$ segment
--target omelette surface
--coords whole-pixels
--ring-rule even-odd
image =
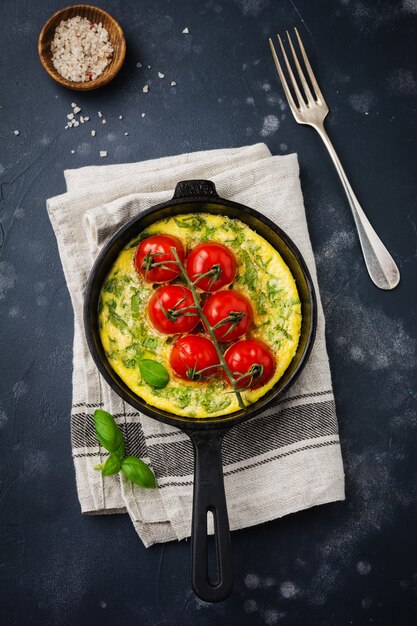
[[[99,303],[99,323],[101,340],[110,365],[130,389],[150,405],[182,416],[202,418],[228,414],[239,409],[238,400],[222,376],[205,381],[185,381],[177,378],[170,367],[169,360],[173,337],[161,333],[153,327],[148,317],[147,304],[155,289],[135,270],[134,257],[138,243],[149,235],[168,234],[180,239],[188,252],[196,245],[203,242],[219,242],[229,247],[237,259],[237,273],[233,288],[251,301],[254,312],[253,325],[247,337],[259,339],[269,347],[276,359],[276,370],[268,383],[260,388],[241,392],[244,403],[248,405],[256,401],[277,383],[293,359],[299,340],[301,325],[301,305],[295,281],[289,269],[278,252],[263,238],[241,221],[221,216],[200,213],[180,215],[156,222],[131,241],[120,253],[113,265],[102,287]],[[153,359],[163,364],[169,372],[170,380],[163,389],[153,387],[142,379],[138,364],[140,359]],[[196,330],[203,332],[200,324]],[[230,344],[222,344],[223,350]]]

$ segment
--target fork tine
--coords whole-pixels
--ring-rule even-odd
[[[314,104],[314,98],[307,82],[303,71],[301,67],[291,39],[290,35],[288,31],[286,31],[287,38],[292,54],[296,67],[300,81],[304,89],[307,101],[311,104]]]
[[[299,34],[296,26],[294,29],[298,42],[304,62],[306,68],[312,85],[316,95],[318,99],[321,99],[323,103],[325,101],[318,84],[312,69]]]
[[[297,82],[295,78],[290,64],[283,45],[280,35],[278,34],[278,38],[284,59],[293,88],[299,104],[299,109],[306,107],[305,102],[302,96]]]
[[[290,106],[293,112],[297,110],[297,106],[294,100],[281,66],[273,43],[271,38],[269,38],[269,42],[272,54],[281,83]]]

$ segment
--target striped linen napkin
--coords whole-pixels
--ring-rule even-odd
[[[162,424],[134,410],[117,396],[100,376],[90,356],[84,336],[82,316],[83,294],[93,261],[110,236],[121,226],[141,211],[171,198],[177,181],[196,178],[213,180],[220,196],[251,206],[275,222],[292,238],[303,254],[318,291],[314,258],[307,228],[296,155],[272,156],[264,143],[240,148],[199,152],[138,163],[86,167],[65,172],[67,192],[47,201],[48,212],[57,240],[61,259],[74,310],[75,322],[73,366],[72,446],[78,494],[82,512],[92,514],[128,513],[144,545],[184,538],[190,535],[192,506],[193,456],[191,443],[186,435],[177,429]],[[321,302],[318,296],[318,325],[315,345],[303,373],[285,397],[279,400],[263,414],[231,430],[225,437],[223,448],[225,484],[231,530],[248,527],[317,505],[344,499],[344,475],[324,332],[325,326]],[[96,407],[103,407],[115,416],[124,433],[127,453],[139,456],[152,466],[158,481],[158,490],[143,490],[119,475],[104,477],[92,467],[105,459],[106,453],[99,446],[94,430],[92,416]]]

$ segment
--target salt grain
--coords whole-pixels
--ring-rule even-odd
[[[176,86],[177,82],[176,84],[176,81],[172,80],[170,84],[172,86]]]
[[[77,127],[81,124],[76,120],[74,120],[73,125],[75,127]]]
[[[149,86],[147,85],[145,85],[142,90],[144,94],[145,93],[148,93],[149,91]]]
[[[119,120],[122,120],[123,118],[123,116],[121,115],[119,115]]]
[[[97,111],[99,112],[97,113],[99,118],[103,117],[102,116],[102,112],[101,111]]]
[[[182,32],[184,34],[189,34],[189,32],[190,32],[188,27],[185,27]]]
[[[165,76],[163,73],[159,72],[158,73],[158,77],[161,79],[163,79]]]
[[[136,65],[137,68],[141,68],[142,67],[142,63],[138,62]]]
[[[84,117],[82,116],[80,116],[80,120],[79,120],[81,124],[84,124]]]
[[[100,151],[100,157],[107,157],[107,151]]]
[[[94,137],[96,136],[96,131],[94,130],[91,131],[91,136]]]
[[[75,150],[71,150],[71,154],[75,154]]]
[[[71,120],[74,118],[74,114],[73,113],[69,113],[68,115],[67,113],[67,117],[70,121]]]
[[[81,108],[77,106],[75,106],[73,111],[75,115],[76,114],[79,113],[81,110]]]
[[[71,103],[71,107],[74,109],[77,105],[76,103]]]
[[[80,16],[76,16],[61,22],[55,31],[54,38],[51,44],[52,63],[61,76],[73,82],[85,82],[96,78],[101,75],[104,70],[111,61],[114,51],[109,39],[109,32],[100,24],[95,24]]]
[[[144,112],[143,114],[142,112],[141,117],[144,118],[146,114]]]
[[[126,132],[124,134],[125,136],[129,136],[127,135],[130,133]]]
[[[13,131],[15,136],[17,136],[21,133],[20,132],[19,130],[15,130]]]
[[[84,121],[89,121],[90,118],[87,116],[85,116],[84,119]]]
[[[105,118],[102,119],[102,124],[106,124],[107,123]]]

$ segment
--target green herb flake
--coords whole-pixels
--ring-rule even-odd
[[[130,334],[130,330],[127,324],[120,315],[119,315],[112,309],[110,308],[108,309],[109,313],[109,320],[113,325],[114,326],[124,334]]]
[[[119,280],[113,277],[114,278],[107,279],[103,286],[103,291],[107,293],[112,293],[118,297],[122,295],[123,290],[123,286],[120,284]]]
[[[276,304],[279,300],[284,290],[282,290],[284,289],[279,287],[279,282],[275,279],[271,280],[267,283],[267,295],[270,303],[272,304]]]
[[[208,390],[205,394],[201,395],[201,404],[205,409],[207,413],[212,413],[220,411],[227,408],[231,403],[231,399],[230,395],[222,395],[219,389],[215,390]]]
[[[137,292],[136,294],[131,297],[131,309],[132,313],[137,314],[138,314],[140,309],[140,305],[141,299]]]
[[[279,324],[275,326],[276,331],[277,331],[282,333],[285,338],[291,341],[292,340],[292,336],[291,335],[284,327]]]
[[[145,337],[141,342],[143,347],[149,351],[154,352],[155,352],[158,345],[158,341],[156,338],[150,337]]]
[[[182,218],[173,218],[176,225],[182,228],[189,230],[193,232],[201,231],[204,226],[206,226],[206,222],[201,216],[197,215],[192,215]]]
[[[244,264],[244,273],[238,278],[239,282],[246,284],[249,290],[253,291],[256,289],[256,285],[258,276],[257,271],[250,256],[247,251],[241,249],[240,253],[240,257]]]
[[[136,359],[133,358],[129,359],[123,360],[123,364],[126,368],[131,369],[137,367],[137,363]]]

